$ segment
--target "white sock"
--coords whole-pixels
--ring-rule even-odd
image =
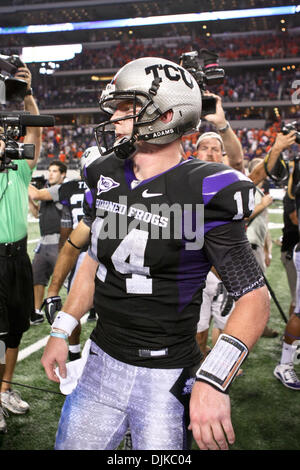
[[[75,345],[69,345],[69,351],[73,353],[79,353],[81,350],[81,345],[79,344]]]
[[[285,342],[283,342],[282,349],[282,353],[281,357],[280,364],[285,364],[292,363],[293,361],[293,354],[295,350],[295,346],[294,348],[293,345],[288,344]]]

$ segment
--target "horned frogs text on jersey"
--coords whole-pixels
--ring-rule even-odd
[[[150,179],[138,182],[133,172],[131,160],[122,161],[110,155],[89,165],[86,173],[88,185],[93,195],[93,204],[97,214],[93,223],[89,253],[99,264],[96,275],[94,305],[100,317],[92,336],[93,340],[106,352],[119,360],[148,367],[188,367],[198,363],[200,355],[195,339],[203,288],[208,271],[213,264],[222,276],[227,290],[236,299],[251,290],[263,285],[263,278],[245,234],[243,217],[252,213],[255,189],[252,182],[242,174],[224,165],[202,162],[192,159],[183,161],[169,170]]]

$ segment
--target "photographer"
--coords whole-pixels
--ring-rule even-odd
[[[268,176],[270,176],[271,172],[273,171],[276,164],[281,156],[282,152],[288,148],[295,143],[296,137],[296,130],[292,130],[287,133],[279,132],[276,137],[275,141],[271,149],[267,154],[263,160],[252,170],[251,174],[251,178],[255,185],[259,184],[262,181]]]
[[[215,113],[205,114],[205,120],[211,123],[215,126],[218,133],[204,133],[198,138],[196,146],[197,150],[197,157],[201,160],[223,163],[239,171],[244,171],[244,158],[241,144],[235,133],[226,119],[224,109],[223,109],[221,97],[205,90],[204,95],[215,99],[216,103],[216,109]]]
[[[42,135],[40,127],[28,127],[24,140],[24,144],[35,144],[34,158],[30,160],[23,159],[17,160],[17,171],[7,168],[0,172],[0,217],[1,221],[0,242],[0,336],[6,347],[5,364],[0,364],[1,397],[0,416],[0,431],[5,433],[6,429],[3,408],[8,410],[15,414],[24,414],[29,408],[29,404],[22,400],[16,391],[11,390],[10,386],[13,376],[18,354],[18,349],[23,333],[30,327],[30,316],[34,308],[33,284],[31,263],[27,251],[28,186],[30,182],[33,170],[36,165],[40,152]],[[26,82],[26,94],[24,98],[25,111],[35,115],[40,114],[32,93],[31,84],[31,73],[25,64],[24,66],[18,68],[15,77]],[[3,155],[3,142],[1,142],[1,151]]]

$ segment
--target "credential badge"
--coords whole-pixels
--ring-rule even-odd
[[[104,175],[100,175],[100,178],[97,184],[97,195],[99,195],[104,192],[107,192],[112,189],[116,187],[120,186],[120,184],[114,181],[112,178],[103,176]]]

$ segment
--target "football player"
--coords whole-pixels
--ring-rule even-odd
[[[38,189],[30,185],[28,194],[32,193],[32,187],[39,193],[44,193],[51,194],[51,198],[45,199],[40,199],[42,204],[36,205],[31,196],[29,199],[29,206],[32,213],[36,218],[39,218],[39,225],[41,237],[35,249],[35,254],[32,263],[34,287],[35,309],[31,316],[31,325],[38,325],[44,321],[44,316],[41,312],[41,307],[43,300],[45,289],[53,272],[59,249],[59,236],[62,211],[62,206],[58,198],[58,191],[66,177],[67,170],[67,166],[59,160],[52,161],[48,168],[49,177],[44,189]]]
[[[224,165],[183,159],[180,137],[198,128],[201,114],[201,92],[195,80],[186,70],[171,61],[152,57],[134,60],[121,68],[100,98],[100,108],[110,114],[110,118],[97,127],[96,134],[102,156],[86,168],[85,176],[93,198],[94,219],[91,228],[91,243],[63,308],[56,317],[41,361],[50,380],[57,381],[66,377],[67,340],[83,314],[93,305],[100,315],[91,336],[91,348],[82,374],[74,391],[66,398],[56,438],[56,449],[116,449],[130,426],[134,449],[185,449],[190,448],[192,433],[200,449],[227,449],[235,440],[230,414],[230,399],[227,391],[241,364],[261,334],[267,321],[269,309],[269,297],[264,281],[245,234],[243,218],[252,212],[254,189],[252,182],[242,174]],[[208,272],[214,264],[226,288],[235,300],[235,308],[222,335],[200,367],[201,355],[195,338],[203,287]]]
[[[47,188],[39,190],[34,187],[30,187],[30,193],[35,200],[50,201],[54,199],[59,201],[62,206],[62,211],[60,223],[60,230],[59,247],[60,251],[66,241],[75,249],[77,263],[70,267],[65,273],[64,278],[58,288],[52,278],[51,282],[48,288],[48,296],[44,301],[42,307],[45,307],[46,317],[51,325],[54,320],[55,314],[61,307],[61,299],[59,295],[59,291],[64,281],[69,273],[68,288],[69,289],[76,270],[79,266],[88,247],[88,242],[89,238],[88,233],[84,243],[79,247],[73,243],[69,236],[73,230],[75,230],[83,217],[84,213],[83,208],[85,195],[88,193],[88,188],[85,182],[80,178],[67,181],[57,188],[55,192]],[[79,323],[69,340],[69,360],[75,360],[80,358],[80,339],[81,327]],[[97,147],[92,147],[86,150],[85,154],[81,161],[90,161],[99,156],[99,152]],[[95,318],[93,307],[90,312],[89,318]],[[55,277],[55,268],[52,276]],[[90,155],[89,160],[86,157]],[[65,264],[65,268],[69,265]]]
[[[47,293],[48,295],[43,304],[48,321],[51,325],[54,320],[56,312],[61,308],[61,299],[59,295],[59,291],[68,275],[70,273],[68,281],[68,290],[70,289],[76,273],[88,248],[89,236],[90,231],[86,226],[82,220],[84,216],[84,204],[88,205],[85,198],[88,198],[89,191],[85,182],[81,178],[69,181],[63,184],[59,190],[59,199],[63,205],[63,209],[61,221],[60,242],[60,252]],[[79,322],[69,339],[69,360],[75,360],[80,358],[81,347],[80,342],[81,326]],[[89,163],[100,156],[98,147],[90,147],[84,153],[81,159],[81,165]],[[88,321],[96,320],[95,308],[91,308],[89,314]],[[80,234],[80,238],[76,237],[77,232]],[[70,251],[73,253],[70,261]],[[76,244],[71,240],[76,239]]]

